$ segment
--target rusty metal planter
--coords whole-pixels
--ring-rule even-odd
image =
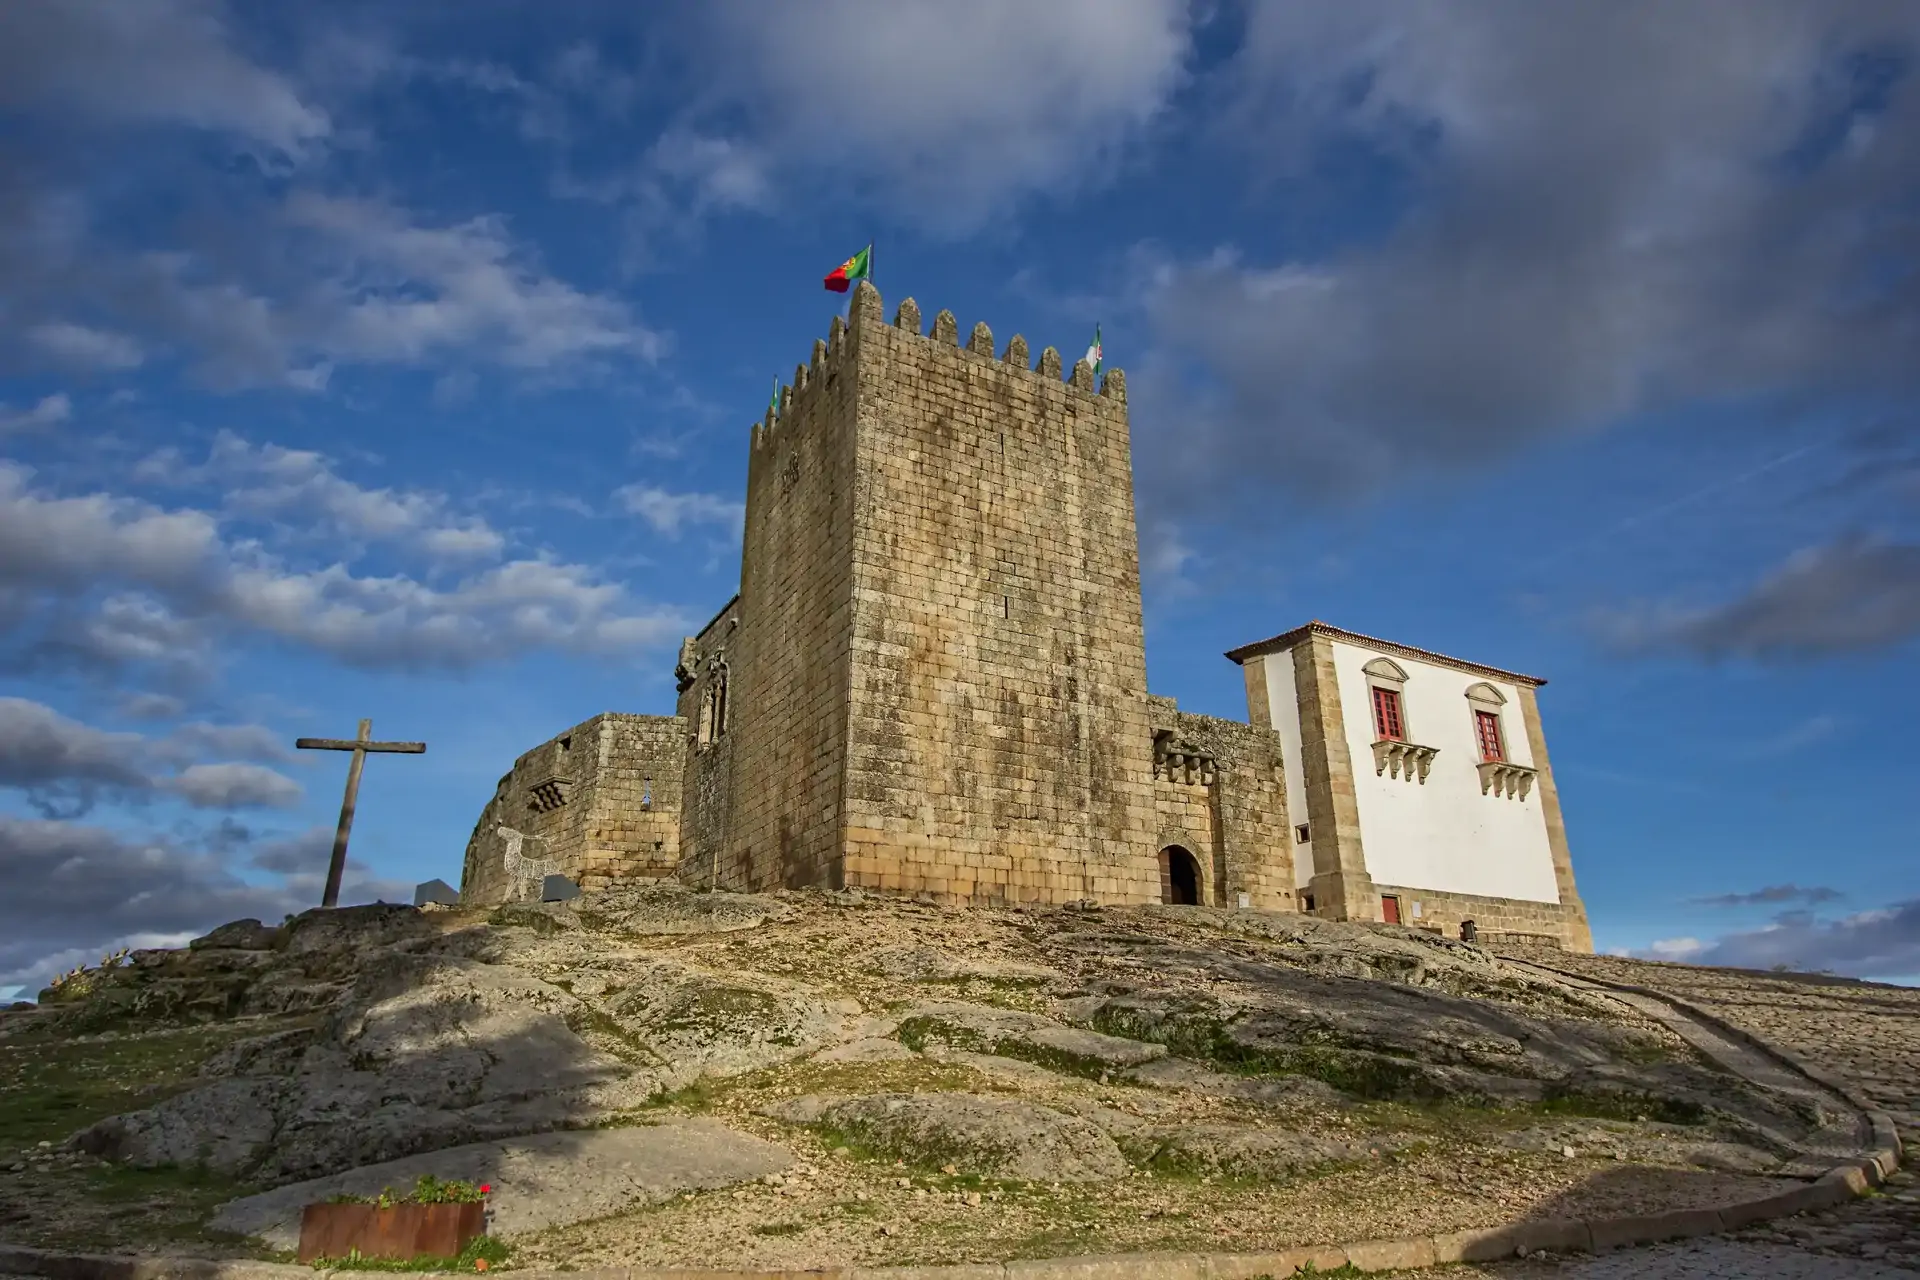
[[[297,1258],[302,1264],[320,1258],[343,1258],[356,1251],[360,1257],[407,1260],[423,1256],[451,1258],[457,1256],[470,1241],[485,1234],[485,1202],[402,1204],[387,1208],[361,1203],[321,1203],[307,1205],[303,1211]]]

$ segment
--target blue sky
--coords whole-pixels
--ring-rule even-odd
[[[290,750],[299,735],[423,738],[428,754],[369,762],[348,894],[404,898],[419,879],[454,878],[478,809],[517,753],[597,711],[669,712],[676,644],[734,591],[747,429],[836,311],[819,277],[871,239],[881,292],[1077,355],[1098,325],[1130,384],[1152,686],[1192,710],[1244,718],[1240,676],[1221,651],[1313,619],[1547,677],[1542,703],[1581,884],[1602,948],[1920,980],[1920,875],[1906,727],[1920,711],[1914,637],[1920,630],[1920,88],[1920,18],[1907,3],[1590,4],[870,3],[220,5],[211,0],[17,0],[0,18],[0,960],[0,992],[118,946],[169,944],[243,914],[273,919],[317,900],[345,758]]]

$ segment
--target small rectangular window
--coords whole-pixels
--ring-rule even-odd
[[[1375,685],[1373,689],[1374,712],[1378,739],[1397,741],[1404,740],[1403,718],[1401,712],[1400,696],[1398,691]]]
[[[1295,830],[1297,843],[1304,844],[1310,842],[1310,824],[1301,824],[1296,826]]]
[[[1478,745],[1483,761],[1502,761],[1506,759],[1500,728],[1498,713],[1476,710],[1475,715]]]

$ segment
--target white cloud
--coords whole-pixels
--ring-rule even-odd
[[[183,798],[196,808],[230,809],[253,807],[289,808],[299,803],[304,793],[299,784],[275,771],[256,764],[228,762],[191,765],[164,783],[166,789]]]
[[[1136,433],[1151,502],[1233,494],[1251,506],[1281,485],[1316,498],[1370,491],[1419,469],[1483,466],[1544,436],[1603,429],[1635,415],[1709,401],[1766,405],[1796,392],[1910,393],[1920,381],[1910,352],[1920,281],[1912,234],[1913,152],[1896,142],[1920,129],[1920,84],[1907,75],[1869,92],[1856,65],[1877,55],[1911,56],[1920,38],[1910,5],[1808,6],[1784,0],[1682,9],[1633,2],[1564,7],[1498,2],[1465,7],[1354,0],[1337,5],[1252,5],[1243,46],[1219,84],[1216,145],[1234,148],[1252,184],[1286,185],[1306,222],[1333,214],[1316,199],[1352,201],[1352,186],[1311,182],[1326,154],[1364,155],[1387,176],[1383,224],[1303,261],[1201,251],[1154,275],[1146,314],[1168,368],[1130,385],[1137,425],[1178,421],[1181,430]],[[1873,124],[1858,146],[1826,146],[1848,122]]]
[[[801,8],[722,0],[685,25],[691,63],[699,68],[690,111],[647,157],[646,173],[695,207],[768,207],[774,190],[831,177],[932,229],[963,231],[1030,195],[1067,193],[1106,175],[1123,147],[1159,115],[1182,80],[1191,48],[1189,5],[1183,0],[1144,0],[1119,6],[1097,0],[1053,0],[1043,5],[987,0],[961,7],[929,0],[831,0]]]
[[[272,554],[256,542],[224,537],[216,515],[194,510],[165,510],[139,500],[103,494],[64,498],[32,487],[30,471],[0,463],[0,590],[36,602],[43,629],[57,632],[36,642],[29,627],[14,627],[14,644],[54,648],[102,663],[161,662],[205,666],[217,637],[240,632],[275,637],[366,668],[464,668],[546,647],[620,657],[677,639],[686,621],[675,608],[638,605],[622,586],[584,565],[535,556],[477,568],[441,586],[405,575],[361,576],[343,562],[302,566]],[[440,510],[435,496],[368,495],[356,490],[338,509],[373,526]],[[480,526],[463,519],[446,526],[448,537],[486,541]],[[683,519],[708,519],[709,510],[696,504]],[[316,474],[304,461],[300,475]]]
[[[148,775],[139,758],[147,740],[137,734],[105,732],[69,719],[43,704],[22,698],[0,697],[0,784],[32,791],[62,784],[92,785],[143,790],[148,784]]]
[[[289,225],[318,233],[339,267],[321,295],[330,312],[321,344],[331,358],[383,363],[417,363],[447,350],[485,349],[508,366],[542,371],[579,358],[610,355],[651,361],[663,351],[662,337],[633,323],[626,306],[610,298],[586,294],[538,270],[509,238],[503,218],[485,217],[448,227],[419,227],[397,209],[373,202],[299,194],[289,200],[285,213]]]
[[[197,243],[128,250],[95,234],[84,203],[25,186],[16,194],[0,190],[0,278],[7,281],[13,318],[31,359],[43,358],[47,341],[105,358],[161,346],[183,359],[201,380],[219,389],[276,387],[318,394],[347,366],[429,367],[480,361],[550,382],[625,363],[657,361],[668,345],[666,336],[640,323],[624,300],[582,290],[550,274],[500,217],[479,217],[440,226],[389,203],[302,192],[256,201],[224,228],[197,231]],[[113,328],[80,330],[68,317],[79,308]]]
[[[1682,651],[1709,658],[1745,658],[1766,661],[1816,660],[1888,647],[1920,635],[1920,545],[1846,537],[1797,551],[1733,599],[1707,606],[1637,604],[1602,610],[1592,615],[1592,626],[1609,642],[1628,651]],[[1804,730],[1816,740],[1837,726],[1815,724]],[[1787,742],[1779,749],[1787,750],[1800,743]]]
[[[1693,938],[1657,941],[1648,948],[1657,958],[1677,959],[1696,964],[1755,969],[1783,969],[1802,972],[1826,971],[1858,977],[1913,980],[1920,977],[1920,899],[1907,899],[1890,906],[1825,920],[1809,911],[1787,912],[1758,929],[1733,933],[1705,942]]]
[[[262,726],[189,723],[158,739],[136,733],[107,731],[74,720],[44,704],[23,698],[0,697],[0,786],[20,790],[43,813],[70,817],[86,811],[101,797],[142,800],[166,791],[199,808],[286,807],[302,796],[298,783],[258,764],[237,762],[196,763],[209,755],[282,760],[291,757],[279,737]]]
[[[186,711],[186,702],[176,696],[146,691],[127,694],[122,698],[119,708],[121,714],[127,718],[139,720],[157,720],[174,719]]]
[[[287,78],[256,65],[233,49],[220,5],[209,0],[16,0],[7,7],[6,38],[0,41],[0,106],[43,112],[70,112],[111,121],[184,126],[230,133],[288,154],[329,134],[327,114],[305,103]]]
[[[16,412],[0,403],[0,435],[35,430],[67,421],[71,416],[71,401],[65,393],[55,393],[42,398],[32,408]]]
[[[80,368],[115,371],[136,368],[144,362],[145,353],[140,344],[125,335],[64,321],[40,324],[29,330],[27,335],[30,342],[61,363]]]
[[[266,445],[256,446],[228,431],[218,433],[204,465],[187,466],[172,449],[148,457],[135,472],[141,479],[178,484],[215,484],[223,489],[228,514],[280,519],[308,531],[363,541],[400,543],[419,549],[435,559],[464,560],[496,557],[505,547],[505,538],[479,516],[454,514],[444,492],[364,487],[340,476],[331,461],[317,452]]]
[[[655,486],[635,484],[617,488],[614,496],[627,511],[642,518],[658,532],[676,538],[685,526],[703,524],[717,525],[737,533],[744,520],[744,504],[714,495],[694,492],[676,493]]]
[[[80,584],[112,579],[172,590],[184,590],[203,577],[222,551],[216,518],[200,511],[165,511],[132,499],[100,493],[67,499],[31,489],[32,471],[15,464],[0,462],[0,585],[25,585],[72,591]]]
[[[178,726],[156,745],[158,752],[167,759],[190,759],[213,756],[259,761],[293,761],[297,758],[289,739],[259,724],[216,724],[203,721],[193,721]]]

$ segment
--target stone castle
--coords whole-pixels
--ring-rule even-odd
[[[499,782],[466,848],[461,898],[486,904],[538,895],[543,875],[564,874],[589,889],[640,876],[744,892],[810,886],[896,892],[958,903],[1190,903],[1510,934],[1591,950],[1533,694],[1540,680],[1312,624],[1229,653],[1247,676],[1248,723],[1191,714],[1147,691],[1125,379],[1041,352],[1036,366],[1017,335],[998,356],[985,323],[961,343],[953,315],[942,310],[926,335],[911,299],[886,323],[879,293],[864,281],[751,436],[740,590],[679,653],[677,715],[600,714],[524,754]]]

